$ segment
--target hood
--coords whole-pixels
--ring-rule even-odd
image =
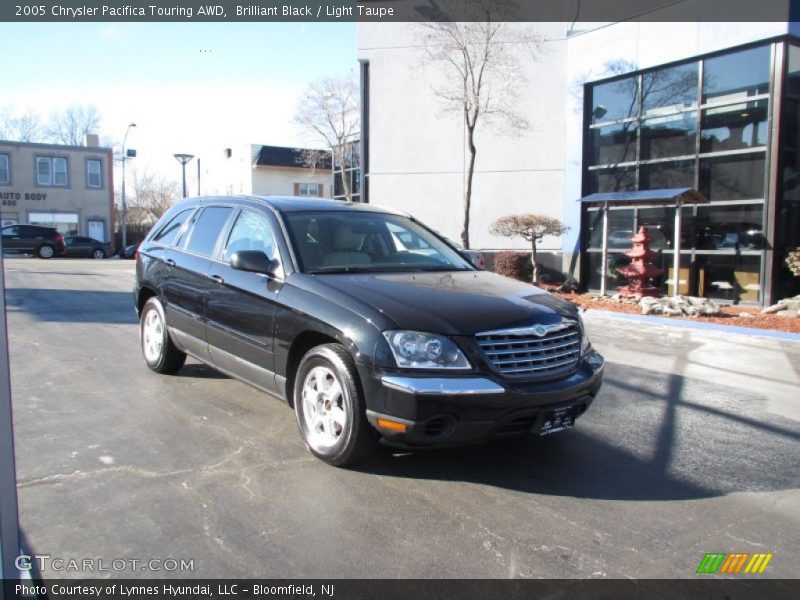
[[[563,316],[575,316],[576,310],[573,305],[533,286],[489,272],[466,271],[460,272],[353,274],[328,274],[308,276],[307,286],[316,293],[348,306],[357,313],[364,313],[365,305],[394,323],[395,328],[453,335],[472,335],[482,331],[523,326],[539,323],[548,324],[560,321]]]

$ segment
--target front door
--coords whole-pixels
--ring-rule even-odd
[[[220,255],[221,260],[212,262],[208,274],[214,285],[209,293],[206,308],[208,341],[211,360],[217,367],[268,391],[275,391],[273,335],[277,298],[282,288],[282,272],[274,276],[233,269],[230,265],[231,256],[239,250],[263,251],[271,260],[280,259],[274,232],[274,225],[265,214],[244,208],[239,214]]]
[[[101,242],[106,242],[105,233],[105,225],[103,221],[91,221],[91,220],[87,222],[88,232],[89,237]]]

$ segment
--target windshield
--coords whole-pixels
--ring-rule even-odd
[[[461,255],[439,238],[409,218],[389,214],[348,211],[291,212],[285,215],[296,256],[300,262],[301,271],[309,274],[363,272],[399,272],[472,270],[471,266]]]

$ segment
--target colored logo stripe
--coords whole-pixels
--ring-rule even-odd
[[[772,554],[760,553],[758,554],[754,554],[744,571],[744,573],[763,573],[774,555]]]
[[[749,553],[730,553],[719,571],[721,573],[739,573],[750,555]]]
[[[701,562],[696,572],[699,573],[716,573],[723,561],[726,555],[725,553],[707,553]]]

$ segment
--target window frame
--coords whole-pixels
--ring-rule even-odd
[[[50,155],[36,155],[34,163],[35,169],[35,179],[37,187],[46,187],[69,188],[69,162],[68,157],[64,156]],[[57,173],[55,165],[56,161],[63,162],[64,168],[63,172],[64,178],[64,183],[56,183],[56,177]],[[47,181],[42,181],[39,164],[48,164],[47,176],[48,175]]]
[[[86,189],[104,189],[103,166],[103,161],[99,158],[86,158]],[[92,174],[90,168],[90,166],[95,164],[98,165],[97,171],[98,183],[97,185],[92,185],[91,180]]]
[[[5,179],[0,178],[0,185],[7,186],[12,185],[12,181],[11,158],[10,153],[4,152],[0,152],[0,160],[5,159],[5,167],[7,175]]]

